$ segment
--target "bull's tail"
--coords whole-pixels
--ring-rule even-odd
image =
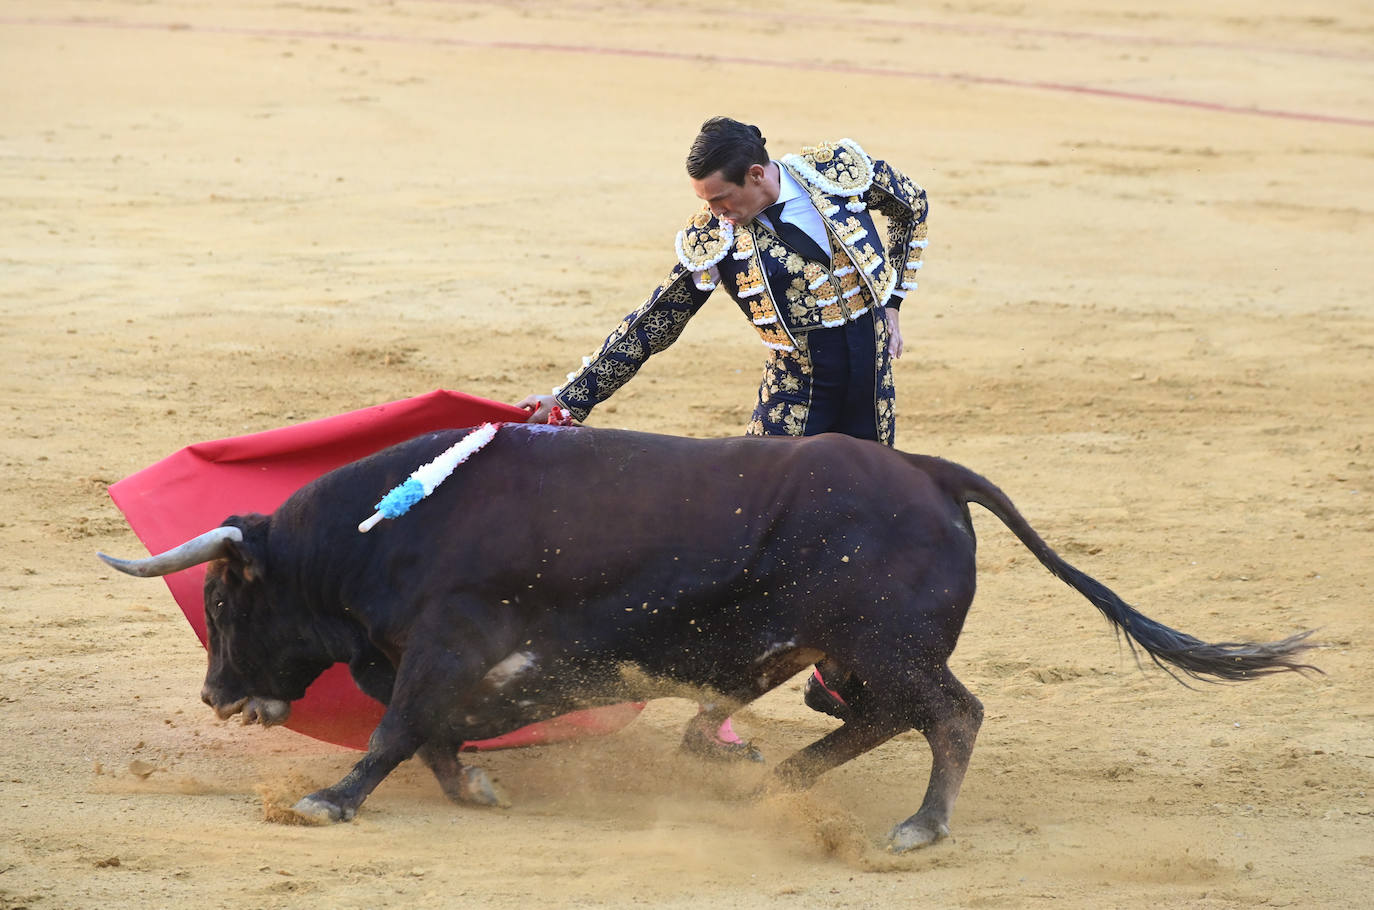
[[[1155,663],[1171,673],[1168,664],[1198,679],[1243,680],[1285,671],[1321,673],[1320,669],[1297,660],[1300,654],[1314,646],[1307,641],[1311,629],[1272,643],[1239,642],[1207,643],[1149,618],[1128,604],[1105,585],[1066,562],[1036,532],[1001,490],[978,474],[947,461],[919,456],[910,456],[958,501],[978,504],[1002,521],[1051,573],[1086,597],[1113,625],[1133,649],[1142,647]]]

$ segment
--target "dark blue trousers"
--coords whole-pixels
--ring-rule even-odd
[[[859,318],[840,326],[811,330],[806,336],[812,365],[811,402],[804,435],[837,432],[863,439],[878,440],[878,431],[875,407],[877,374],[874,312],[870,310]]]

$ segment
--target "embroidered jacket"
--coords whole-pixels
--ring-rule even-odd
[[[804,148],[800,154],[784,156],[779,162],[803,187],[822,216],[833,253],[830,264],[807,260],[783,244],[776,234],[757,220],[739,228],[715,218],[705,206],[676,237],[678,263],[643,305],[625,317],[594,355],[584,358],[582,365],[554,395],[579,420],[628,381],[650,356],[669,347],[716,287],[722,286],[759,332],[773,362],[796,354],[802,335],[817,328],[839,326],[879,306],[899,306],[908,291],[916,288],[926,242],[926,194],[918,185],[884,161],[871,159],[852,139]],[[887,218],[887,244],[883,244],[870,211],[875,209]]]

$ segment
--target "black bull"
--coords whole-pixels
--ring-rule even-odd
[[[943,837],[981,724],[982,707],[947,668],[975,591],[975,540],[967,504],[975,502],[998,517],[1047,569],[1087,598],[1133,646],[1188,675],[1233,680],[1310,667],[1297,662],[1307,632],[1272,644],[1208,644],[1149,619],[1052,551],[996,486],[959,465],[845,437],[688,439],[621,431],[508,426],[408,514],[361,535],[356,527],[379,497],[465,435],[460,429],[422,436],[327,474],[297,492],[271,516],[243,515],[165,555],[127,562],[101,556],[129,574],[157,575],[212,559],[205,585],[209,662],[203,697],[223,718],[243,710],[247,719],[279,723],[314,678],[335,662],[347,662],[361,689],[388,706],[365,755],[339,783],[301,799],[297,811],[327,819],[348,819],[395,766],[419,752],[453,800],[500,802],[480,770],[460,765],[456,748],[578,707],[656,694],[664,683],[698,687],[711,707],[689,728],[689,740],[823,657],[859,680],[844,724],[781,763],[774,774],[795,787],[913,727],[926,735],[934,760],[920,810],[893,829],[888,845],[902,851]]]

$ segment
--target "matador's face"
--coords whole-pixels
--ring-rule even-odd
[[[776,164],[770,163],[766,165],[752,165],[746,173],[742,184],[735,184],[725,179],[719,170],[704,178],[691,180],[695,194],[707,203],[713,215],[736,226],[747,224],[768,206],[776,202],[779,194],[779,176]]]

